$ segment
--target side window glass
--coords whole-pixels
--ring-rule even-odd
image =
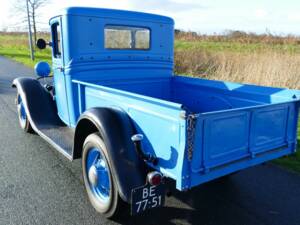
[[[61,58],[61,29],[59,23],[56,23],[52,25],[52,38],[53,50],[53,54],[55,58]]]

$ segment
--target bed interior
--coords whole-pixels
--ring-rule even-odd
[[[166,78],[123,80],[97,81],[87,81],[95,84],[143,95],[168,101],[181,104],[190,111],[196,113],[203,113],[237,108],[241,108],[267,104],[274,102],[274,98],[271,98],[271,95],[284,89],[269,88],[250,85],[244,85],[224,82],[190,78],[186,77],[175,76],[170,78]]]

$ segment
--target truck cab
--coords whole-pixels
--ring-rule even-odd
[[[13,80],[13,87],[17,88],[17,108],[20,126],[25,132],[35,132],[70,160],[81,159],[84,182],[89,200],[95,209],[107,217],[113,217],[130,207],[132,215],[164,205],[165,180],[173,180],[178,191],[186,191],[207,182],[283,156],[293,154],[296,150],[300,92],[296,90],[209,80],[175,75],[173,71],[174,61],[174,21],[168,17],[144,13],[105,9],[72,7],[50,20],[51,42],[47,44],[52,48],[53,87],[41,84],[39,80],[26,77]],[[36,73],[43,77],[49,74],[50,69],[48,63],[42,62],[36,65]],[[47,43],[40,39],[36,45],[43,49]]]
[[[174,34],[173,29],[174,23],[172,19],[168,17],[131,12],[105,9],[85,8],[69,8],[63,11],[61,15],[50,19],[50,23],[52,38],[52,54],[54,81],[56,93],[56,102],[59,116],[66,124],[74,127],[80,114],[78,110],[77,91],[76,86],[72,85],[72,80],[75,79],[87,81],[91,80],[104,81],[108,80],[112,81],[150,79],[156,80],[170,77],[173,72],[173,52]]]

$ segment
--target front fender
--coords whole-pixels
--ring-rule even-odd
[[[137,153],[134,145],[130,137],[135,134],[135,130],[129,117],[126,113],[118,109],[106,108],[92,108],[82,114],[76,126],[75,135],[74,151],[73,153],[74,159],[81,157],[83,143],[88,134],[95,132],[99,132],[104,141],[108,150],[111,166],[112,164],[112,172],[116,179],[120,196],[123,200],[129,203],[131,202],[131,189],[144,185],[146,180],[147,169],[145,163],[140,158]]]
[[[21,77],[22,78],[17,78],[13,80],[12,87],[16,87],[18,92],[21,96],[26,112],[26,113],[33,128],[38,133],[37,125],[46,123],[44,121],[57,121],[57,110],[56,105],[51,95],[40,83],[40,82],[33,78]]]

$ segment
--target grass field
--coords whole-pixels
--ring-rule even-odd
[[[0,55],[13,59],[26,65],[32,67],[34,67],[35,63],[42,60],[51,63],[51,52],[49,48],[48,48],[44,50],[35,49],[35,59],[33,62],[30,58],[30,56],[28,44],[28,38],[27,34],[23,33],[14,33],[12,34],[0,33]],[[43,33],[38,36],[47,39],[49,39],[48,35]]]
[[[267,51],[271,50],[279,53],[283,52],[290,53],[300,53],[300,45],[290,44],[271,44],[273,45],[262,43],[246,43],[222,41],[212,41],[206,40],[200,41],[176,40],[175,44],[175,48],[177,51],[184,50],[200,50],[204,51],[213,52],[227,51],[239,53],[255,53]]]
[[[222,36],[199,36],[192,33],[181,33],[176,35],[175,48],[175,72],[178,74],[187,74],[188,76],[203,77],[203,78],[264,85],[300,89],[300,38],[296,37],[278,37],[270,35],[241,34],[233,34]],[[35,63],[41,60],[46,61],[51,64],[51,53],[49,48],[45,50],[35,50],[36,61],[31,61],[29,57],[28,42],[27,35],[23,33],[0,33],[0,55],[11,58],[28,66],[33,67]],[[298,147],[298,151],[295,155],[275,160],[274,162],[289,169],[300,173],[300,147]],[[38,36],[48,40],[49,34],[42,33]],[[298,133],[298,139],[300,139],[300,133]]]

